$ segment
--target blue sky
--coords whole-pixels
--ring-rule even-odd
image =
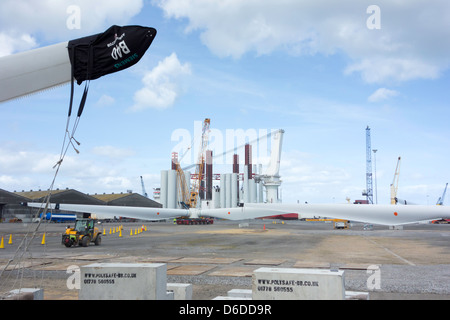
[[[72,188],[89,193],[141,191],[139,176],[143,175],[148,193],[159,184],[160,170],[169,169],[171,153],[181,142],[194,137],[194,129],[205,118],[211,118],[212,136],[222,138],[221,145],[227,146],[227,133],[241,130],[249,134],[285,129],[280,173],[283,202],[307,201],[311,203],[343,202],[363,198],[361,192],[365,187],[366,154],[365,127],[371,127],[372,148],[377,149],[376,162],[378,203],[389,203],[389,186],[393,178],[398,156],[402,157],[398,197],[422,204],[435,204],[450,178],[448,163],[450,144],[449,120],[450,6],[447,1],[308,1],[288,0],[277,2],[261,0],[237,1],[186,0],[72,1],[19,1],[3,0],[0,4],[0,55],[6,55],[105,31],[111,24],[152,26],[159,32],[143,59],[131,69],[92,81],[87,104],[75,137],[81,143],[78,154],[70,150],[56,180],[56,188]],[[0,105],[0,188],[11,191],[47,189],[53,177],[53,168],[61,147],[66,121],[70,86],[67,85]],[[69,28],[71,13],[69,6],[79,7],[79,28]],[[270,146],[253,155],[256,162],[266,163]],[[230,172],[232,167],[217,160],[216,173]],[[186,165],[196,160],[196,153],[192,152],[183,160]],[[379,16],[367,9],[373,3],[380,9]],[[219,142],[214,153],[225,152]],[[79,86],[75,95],[79,99],[83,86]],[[379,28],[371,29],[370,23],[379,23]],[[175,135],[181,132],[186,133],[183,139]]]

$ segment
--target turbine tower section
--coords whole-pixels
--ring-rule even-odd
[[[272,139],[271,155],[270,162],[265,172],[262,177],[266,191],[266,202],[271,203],[276,203],[280,202],[279,191],[279,187],[282,181],[281,181],[279,173],[280,166],[280,162],[284,130],[280,129],[272,134],[273,141]]]

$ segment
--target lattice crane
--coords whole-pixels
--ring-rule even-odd
[[[400,169],[401,157],[398,157],[397,165],[396,168],[392,184],[390,185],[391,199],[391,204],[396,204],[398,200],[397,199],[398,184],[399,178]]]
[[[369,126],[367,126],[366,131],[366,189],[363,193],[364,196],[366,196],[368,205],[369,204],[373,204],[373,192],[372,173],[372,166],[371,155],[372,151],[371,146],[371,139],[370,130]]]
[[[198,203],[198,196],[200,191],[201,183],[203,179],[203,174],[205,162],[205,154],[207,147],[210,128],[210,119],[206,118],[204,121],[202,131],[202,139],[197,162],[196,171],[193,187],[190,194],[189,203],[190,208],[196,208]]]

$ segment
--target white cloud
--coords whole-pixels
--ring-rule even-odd
[[[96,106],[101,107],[106,107],[114,104],[115,103],[115,99],[109,95],[103,94],[96,103]]]
[[[425,79],[434,79],[438,77],[440,73],[440,69],[438,65],[417,59],[403,59],[389,58],[384,58],[364,59],[358,62],[352,64],[346,68],[345,73],[350,74],[354,72],[360,72],[363,79],[368,83],[381,83],[388,80],[402,81],[406,81],[420,78]]]
[[[73,155],[66,155],[56,178],[54,188],[74,188],[84,192],[102,192],[123,191],[128,189],[132,189],[132,180],[127,175],[128,167],[122,162],[114,161],[110,162],[100,161],[98,155],[106,157],[113,160],[121,160],[135,153],[131,150],[118,148],[110,146],[95,147],[93,152],[97,157],[91,159],[87,159],[86,154],[83,156],[76,155],[73,151]],[[59,154],[29,150],[17,146],[15,147],[0,147],[0,173],[0,188],[10,191],[17,190],[34,190],[41,189],[45,190],[49,188],[55,173],[55,169],[53,167],[59,159]]]
[[[322,0],[312,1],[285,0],[281,1],[261,0],[234,0],[222,1],[200,0],[155,0],[169,18],[183,19],[187,18],[186,32],[199,32],[202,42],[217,56],[238,58],[251,51],[259,55],[268,54],[276,50],[285,50],[292,54],[322,54],[326,55],[342,52],[352,59],[345,73],[359,72],[366,82],[380,83],[387,81],[405,81],[415,79],[432,79],[438,77],[441,71],[450,66],[450,42],[442,40],[450,38],[449,18],[450,2],[443,0],[433,1],[433,4],[425,4],[419,0],[413,0],[405,2],[382,0],[376,1],[381,10],[381,29],[370,30],[366,23],[371,15],[366,12],[369,2],[364,3],[356,0],[330,1]]]
[[[157,66],[145,74],[142,80],[144,87],[136,92],[134,96],[134,100],[135,104],[131,107],[131,111],[138,111],[149,108],[164,109],[172,106],[179,94],[181,89],[180,86],[182,76],[191,74],[191,66],[187,63],[181,64],[176,54],[173,53],[169,56],[159,62]]]
[[[388,98],[397,96],[399,94],[397,91],[384,88],[378,88],[373,94],[368,97],[368,101],[371,102],[377,102],[388,99]]]
[[[296,151],[282,152],[281,161],[280,172],[282,183],[281,187],[283,191],[283,202],[289,203],[293,203],[298,200],[302,203],[306,201],[310,203],[332,202],[333,199],[323,197],[323,194],[330,195],[335,198],[335,202],[344,202],[346,197],[351,197],[355,195],[355,190],[360,193],[360,188],[354,184],[351,168],[347,167],[331,165],[325,161],[321,161],[319,155]]]
[[[102,32],[108,27],[113,24],[124,24],[141,11],[143,7],[143,0],[130,0],[126,1],[116,0],[98,0],[94,1],[86,0],[74,0],[69,2],[63,1],[7,0],[2,0],[0,3],[0,30],[4,36],[17,37],[14,35],[25,35],[13,43],[13,52],[19,51],[28,49],[23,45],[30,41],[26,37],[34,38],[38,35],[48,41],[65,41],[88,35],[94,33]],[[78,29],[72,29],[67,27],[67,21],[71,19],[71,13],[67,8],[71,6],[75,6],[79,8],[79,20],[80,24]]]
[[[30,35],[25,33],[21,34],[8,34],[5,32],[0,32],[0,57],[8,55],[18,51],[22,51],[29,50],[37,46],[36,39]]]

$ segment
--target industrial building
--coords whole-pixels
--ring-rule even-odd
[[[159,190],[159,201],[164,208],[231,208],[241,206],[246,203],[273,203],[280,202],[279,187],[281,183],[279,172],[282,142],[284,130],[278,130],[271,133],[272,139],[272,144],[270,162],[266,169],[262,171],[262,166],[253,164],[252,155],[252,143],[245,144],[245,159],[243,169],[239,164],[239,156],[236,152],[233,156],[232,173],[214,173],[213,166],[213,156],[212,151],[207,149],[208,135],[210,120],[205,118],[202,134],[202,140],[195,173],[182,169],[178,160],[178,153],[173,152],[171,170],[161,170],[161,182]]]
[[[89,195],[76,190],[75,189],[60,189],[49,191],[47,190],[12,192],[0,189],[0,222],[19,221],[30,222],[37,213],[37,209],[21,205],[24,203],[31,202],[43,202],[47,195],[51,192],[51,203],[58,203],[82,204],[97,205],[131,206],[148,207],[162,207],[159,203],[155,201],[136,193],[131,192],[111,194],[99,194]],[[57,213],[60,210],[53,210]]]

